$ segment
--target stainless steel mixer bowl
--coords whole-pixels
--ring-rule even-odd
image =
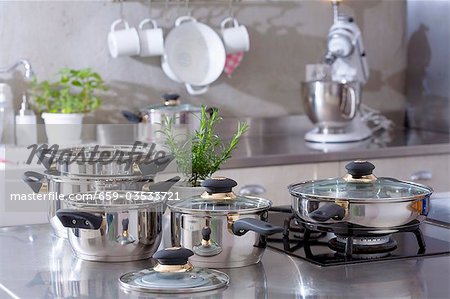
[[[317,125],[322,128],[342,127],[347,125],[355,116],[359,108],[360,102],[360,84],[356,82],[343,83],[330,81],[313,81],[309,82],[302,82],[302,100],[305,111],[312,123]]]

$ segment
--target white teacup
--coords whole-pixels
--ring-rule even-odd
[[[237,19],[232,17],[228,17],[221,22],[221,30],[227,54],[234,54],[239,52],[243,52],[249,51],[250,47],[250,41],[248,31],[244,25],[239,25]],[[227,27],[228,23],[232,23],[233,27]]]
[[[112,57],[115,58],[123,56],[128,56],[139,55],[140,51],[140,45],[139,36],[136,28],[129,26],[128,22],[122,19],[118,19],[112,23],[110,31],[108,35],[108,46]],[[121,24],[122,22],[124,26],[124,29],[116,30],[117,25]]]
[[[141,21],[139,25],[140,46],[141,50],[140,55],[141,57],[158,56],[163,55],[164,51],[164,45],[163,30],[157,26],[157,22],[153,20],[148,18]],[[145,24],[151,24],[153,28],[144,29]]]

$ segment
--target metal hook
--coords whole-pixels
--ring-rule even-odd
[[[189,0],[186,0],[185,5],[186,14],[189,16],[191,16],[191,12],[189,8]]]
[[[148,0],[147,4],[148,6],[148,15],[151,19],[152,5],[152,0]]]
[[[230,17],[234,17],[233,6],[233,4],[234,0],[229,0],[228,14]]]
[[[124,14],[124,10],[123,3],[124,5],[124,0],[119,0],[120,5],[119,8],[119,13],[120,17],[122,20],[125,19]]]

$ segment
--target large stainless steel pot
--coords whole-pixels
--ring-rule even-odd
[[[175,94],[165,94],[163,97],[164,103],[147,107],[148,108],[143,109],[137,114],[127,111],[122,112],[123,115],[129,122],[138,124],[135,139],[144,142],[158,142],[162,140],[164,136],[159,132],[162,130],[164,122],[170,119],[173,122],[172,129],[178,131],[173,134],[175,135],[186,134],[194,131],[199,128],[202,108],[200,107],[189,104],[180,104],[179,95]]]
[[[36,153],[40,162],[44,165],[47,170],[60,172],[62,174],[94,176],[120,176],[155,175],[159,172],[163,171],[174,158],[173,156],[163,155],[156,157],[155,150],[155,146],[140,145],[96,146],[75,147],[62,149],[46,148],[42,148]]]
[[[58,210],[56,213],[63,226],[68,227],[69,241],[76,255],[81,259],[95,261],[129,261],[149,258],[157,249],[161,241],[162,225],[162,217],[166,200],[162,197],[156,198],[152,192],[130,192],[119,190],[108,190],[110,191],[71,194],[66,197],[63,204],[66,208]]]
[[[373,175],[374,165],[366,161],[356,161],[346,165],[347,173],[344,177],[325,180],[311,181],[288,186],[292,199],[292,209],[299,218],[308,223],[314,223],[332,227],[344,223],[366,230],[370,233],[381,234],[415,221],[423,222],[429,210],[429,199],[433,191],[430,187],[414,183],[401,181],[391,178],[378,178]]]
[[[185,247],[191,250],[196,254],[190,259],[201,267],[222,268],[229,268],[245,266],[258,263],[262,257],[266,244],[265,236],[283,231],[283,228],[266,223],[268,211],[271,205],[270,200],[255,197],[237,196],[232,192],[232,188],[238,184],[234,181],[226,178],[214,178],[203,181],[202,185],[206,190],[202,195],[178,201],[169,201],[168,205],[171,211],[171,227],[172,245]]]
[[[23,174],[22,180],[29,185],[32,190],[37,193],[44,193],[52,194],[52,199],[48,198],[48,220],[57,236],[63,238],[67,238],[67,229],[61,223],[55,213],[62,208],[62,202],[59,197],[75,193],[79,193],[95,191],[121,190],[138,191],[144,191],[164,189],[167,184],[172,185],[180,179],[176,177],[165,182],[153,183],[153,175],[143,176],[87,176],[65,175],[55,171],[48,171],[43,174],[32,171],[28,171]]]

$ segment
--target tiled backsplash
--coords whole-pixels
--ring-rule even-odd
[[[95,122],[124,122],[119,111],[123,109],[136,109],[158,101],[161,94],[168,91],[181,93],[186,102],[207,104],[220,107],[224,115],[245,116],[275,116],[303,113],[300,97],[300,83],[304,78],[305,64],[318,62],[324,52],[326,36],[332,21],[331,6],[327,1],[247,1],[243,0],[234,8],[237,19],[248,27],[251,41],[251,51],[246,53],[243,62],[230,79],[223,74],[206,95],[194,97],[187,95],[182,85],[171,81],[162,73],[159,58],[111,58],[108,52],[106,38],[111,23],[119,17],[119,3],[110,1],[0,1],[0,66],[9,64],[19,58],[24,57],[30,59],[40,79],[48,79],[63,66],[75,68],[92,67],[103,75],[110,87],[110,95],[105,98],[103,108],[95,114]],[[343,2],[343,11],[354,15],[362,30],[371,71],[371,79],[365,87],[363,102],[390,115],[398,124],[402,124],[405,106],[404,81],[406,57],[404,36],[406,7],[405,1],[356,0]],[[191,6],[193,16],[217,29],[222,19],[228,15],[228,5],[225,0],[224,5],[214,4],[207,6],[195,4]],[[164,11],[164,3],[154,3],[152,14],[168,33],[177,15],[185,14],[183,7],[170,6],[169,11]],[[145,2],[125,2],[123,10],[126,19],[135,26],[149,14]],[[17,98],[25,85],[18,70],[10,77],[3,78],[12,84]]]

